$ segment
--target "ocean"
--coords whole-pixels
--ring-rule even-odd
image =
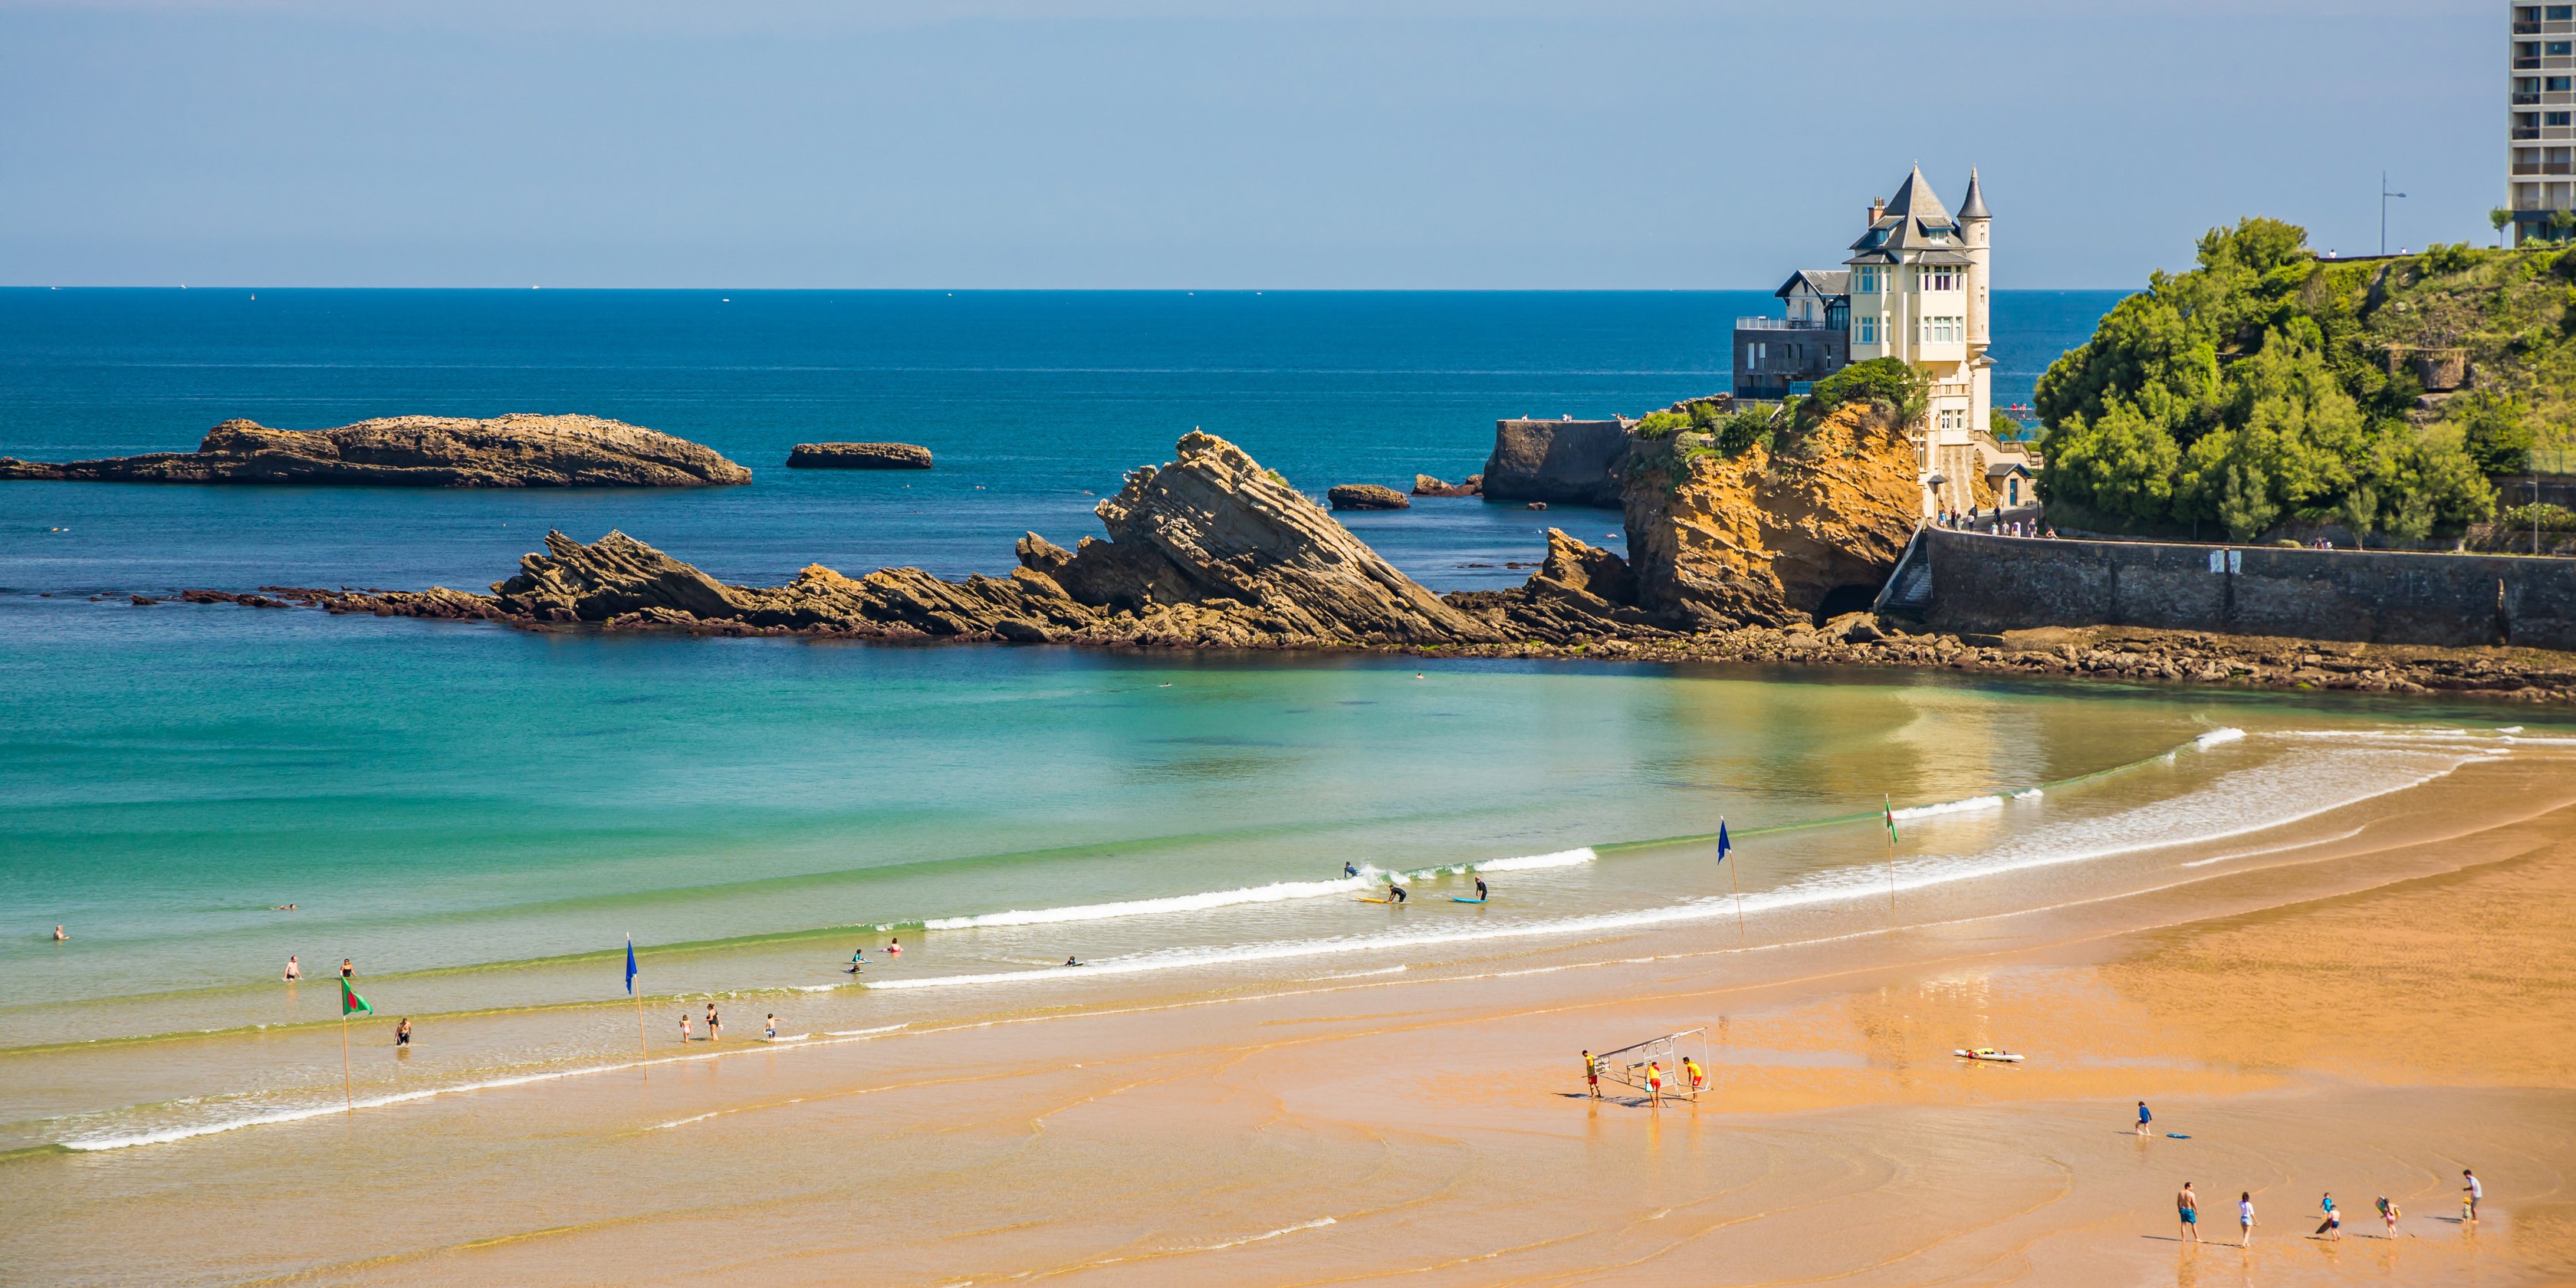
[[[126,601],[179,587],[486,585],[555,527],[586,540],[619,528],[732,582],[779,583],[805,564],[1001,572],[1024,530],[1067,544],[1098,531],[1089,507],[1193,427],[1228,436],[1304,489],[1476,472],[1498,416],[1635,414],[1723,387],[1727,328],[1770,302],[1758,293],[841,293],[0,291],[0,454],[47,460],[185,448],[223,418],[305,429],[395,413],[588,412],[704,441],[755,471],[748,487],[666,492],[463,492],[26,483],[0,485],[0,938],[0,1149],[115,1148],[296,1119],[341,1105],[333,972],[346,957],[372,1006],[357,1092],[378,1102],[600,1068],[665,1043],[675,1014],[717,1000],[743,1035],[766,1013],[815,1041],[1025,1011],[1107,991],[1177,999],[1364,971],[1476,969],[1654,927],[1770,944],[1949,919],[2114,895],[2172,881],[2171,847],[2236,842],[2257,863],[2282,829],[2357,827],[2464,764],[2558,746],[2483,709],[1879,673],[535,634],[498,627]],[[1346,520],[1403,569],[1438,590],[1517,583],[1552,525],[1606,543],[1617,515],[1452,501]],[[1999,293],[1998,402],[2015,402],[2116,294]],[[796,441],[917,441],[940,459],[929,473],[786,472]],[[397,1056],[375,1031],[400,1014],[439,1039]],[[640,949],[639,1008],[622,979],[627,939]]]

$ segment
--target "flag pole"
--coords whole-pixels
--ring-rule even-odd
[[[344,1113],[351,1115],[354,1113],[353,1078],[351,1071],[347,1011],[344,1003],[342,1019],[344,1058]]]
[[[1890,839],[1890,856],[1888,862],[1888,869],[1890,880],[1890,908],[1892,921],[1896,910],[1896,871],[1894,863],[1898,841],[1898,836],[1892,812],[1892,797],[1883,794],[1883,807],[1886,812],[1887,829]]]
[[[1734,893],[1735,908],[1739,925],[1739,948],[1746,946],[1746,936],[1741,905],[1741,894],[1740,885],[1735,866],[1731,865],[1729,869],[1730,880]],[[1728,847],[1722,843],[1726,832],[1726,821],[1721,814],[1721,861],[1725,858]]]
[[[625,984],[636,1005],[638,1021],[639,1059],[643,1078],[649,1082],[649,1046],[646,1035],[645,1021],[640,993],[635,990],[634,979],[637,972],[631,932],[627,937],[626,968]]]

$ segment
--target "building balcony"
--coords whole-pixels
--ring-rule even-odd
[[[2566,176],[2572,173],[2570,163],[2561,161],[2533,164],[2518,164],[2511,173],[2517,177],[2544,176]]]
[[[2537,127],[2526,127],[2518,126],[2511,129],[2510,138],[2515,141],[2538,140],[2541,136],[2541,129]]]
[[[2512,25],[2512,34],[2519,35],[2534,35],[2540,33],[2542,24],[2538,22],[2515,21]]]
[[[2515,58],[2512,65],[2513,70],[2537,70],[2540,66],[2540,60],[2536,58]]]
[[[1816,320],[1754,316],[1735,318],[1734,329],[1740,331],[1820,331],[1841,329],[1838,324]]]

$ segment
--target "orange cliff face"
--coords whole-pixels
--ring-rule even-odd
[[[1773,446],[1756,443],[1732,458],[1705,450],[1707,436],[1682,434],[1658,443],[1640,443],[1632,453],[1625,494],[1626,524],[1639,606],[1697,629],[1754,625],[1785,626],[1809,621],[1837,590],[1836,605],[1860,610],[1891,571],[1918,522],[1921,491],[1915,450],[1892,412],[1864,402],[1838,407],[1810,428],[1783,430]]]

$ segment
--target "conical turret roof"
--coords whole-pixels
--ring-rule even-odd
[[[1958,214],[1961,219],[1991,219],[1991,215],[1983,200],[1977,168],[1973,167],[1963,206]]]

